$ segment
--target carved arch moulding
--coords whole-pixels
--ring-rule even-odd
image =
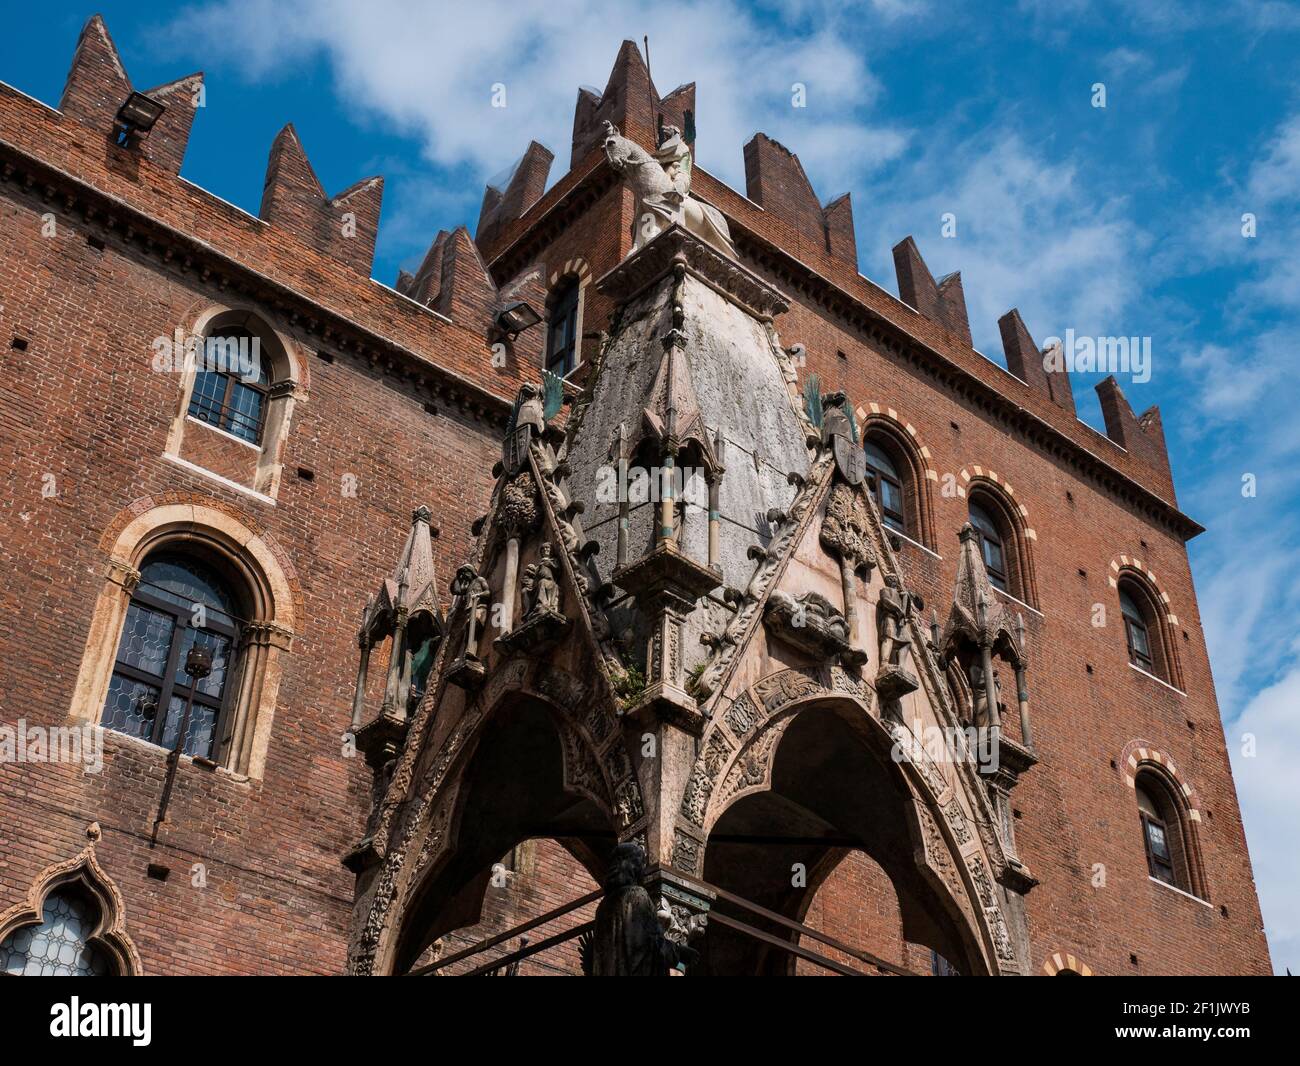
[[[65,860],[49,865],[38,874],[30,886],[26,898],[0,913],[0,942],[25,927],[39,924],[43,919],[45,901],[50,894],[68,886],[76,886],[90,896],[98,910],[99,920],[86,942],[105,949],[120,976],[141,976],[144,972],[139,952],[126,930],[124,901],[120,891],[99,863],[95,848],[103,836],[99,823],[91,822],[86,829],[87,844],[79,853]]]
[[[911,831],[918,865],[929,882],[964,920],[968,934],[991,973],[1019,973],[1025,970],[1014,949],[995,883],[1006,871],[1008,862],[985,804],[966,793],[966,776],[957,773],[951,783],[912,732],[903,724],[872,714],[874,696],[869,686],[837,667],[830,669],[787,669],[765,676],[722,706],[704,733],[677,815],[672,850],[672,865],[686,875],[702,878],[709,833],[726,810],[746,796],[770,789],[776,751],[788,727],[806,710],[837,705],[846,710],[867,742],[890,752],[911,795]]]
[[[647,808],[619,725],[606,701],[593,697],[581,677],[550,663],[516,656],[500,664],[475,698],[465,706],[456,721],[430,739],[424,751],[413,754],[404,785],[395,776],[392,788],[401,793],[387,801],[395,813],[394,825],[371,892],[362,897],[365,916],[358,921],[349,960],[349,972],[360,975],[390,973],[408,906],[418,897],[420,888],[457,852],[466,782],[484,731],[503,707],[523,697],[544,707],[559,739],[564,791],[587,798],[606,818],[620,840],[638,840],[644,844]]]

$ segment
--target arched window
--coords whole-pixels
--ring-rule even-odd
[[[868,437],[864,441],[867,466],[874,479],[873,493],[885,524],[901,533],[907,534],[907,502],[904,478],[894,460],[878,438]]]
[[[101,921],[99,909],[92,897],[73,883],[54,890],[44,899],[40,924],[20,926],[0,941],[0,973],[18,976],[97,976],[118,975],[120,971],[116,961],[109,952],[92,940]]]
[[[262,356],[260,338],[243,327],[227,326],[215,328],[205,339],[204,352],[195,359],[197,367],[188,410],[189,415],[251,443],[260,445],[263,437],[270,379],[267,361]]]
[[[104,581],[97,598],[68,714],[78,724],[94,723],[159,744],[172,744],[190,680],[183,669],[187,652],[197,638],[213,650],[213,672],[197,685],[185,751],[209,758],[235,773],[259,779],[264,775],[282,672],[282,657],[289,652],[302,591],[289,559],[268,534],[260,534],[225,506],[219,509],[187,496],[185,502],[159,502],[152,506],[130,505],[113,520]]]
[[[1145,614],[1132,593],[1131,586],[1121,585],[1119,589],[1119,597],[1130,663],[1152,673],[1154,667],[1151,637],[1148,627]]]
[[[546,348],[545,369],[564,378],[576,368],[578,359],[578,345],[580,286],[577,278],[570,278],[562,284],[549,301],[549,309]]]
[[[1155,593],[1147,583],[1130,570],[1123,570],[1119,579],[1117,589],[1124,630],[1126,651],[1130,662],[1133,666],[1158,678],[1175,687],[1180,687],[1181,677],[1176,649],[1170,629],[1166,623],[1167,615]]]
[[[164,457],[223,481],[232,481],[272,500],[277,497],[283,471],[283,459],[296,398],[306,391],[308,374],[292,340],[278,332],[265,318],[249,308],[211,308],[192,323],[193,345],[178,361],[174,352],[171,364],[178,372],[178,395],[164,450]]]
[[[219,569],[198,555],[163,551],[146,561],[128,607],[102,717],[104,727],[132,735],[170,749],[175,747],[187,699],[191,696],[190,677],[183,671],[187,652],[197,641],[212,652],[212,672],[193,687],[193,704],[182,750],[190,755],[216,759],[227,707],[228,681],[235,672],[240,612],[229,582]]]
[[[1200,865],[1191,822],[1175,791],[1176,786],[1160,771],[1144,764],[1137,772],[1134,785],[1143,845],[1150,877],[1163,883],[1203,898],[1205,894]]]
[[[969,506],[969,518],[978,535],[981,552],[990,582],[994,587],[1006,592],[1012,592],[1011,579],[1012,572],[1009,560],[1010,550],[1014,551],[1014,544],[1008,536],[1005,525],[994,517],[994,512],[981,501],[971,499]]]
[[[1136,785],[1136,793],[1145,850],[1150,876],[1179,888],[1174,871],[1169,825],[1151,794],[1143,784]]]

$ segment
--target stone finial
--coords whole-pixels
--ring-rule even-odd
[[[957,573],[951,610],[939,642],[941,651],[945,658],[953,658],[960,642],[965,641],[977,648],[988,648],[1007,657],[1013,663],[1019,662],[1019,647],[1007,612],[997,597],[988,576],[974,526],[968,521],[959,532],[960,544]]]

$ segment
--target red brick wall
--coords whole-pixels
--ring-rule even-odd
[[[264,779],[250,781],[183,763],[160,845],[147,847],[164,773],[164,751],[108,732],[103,773],[83,774],[79,766],[0,764],[0,909],[20,899],[42,867],[80,851],[89,820],[102,824],[99,860],[125,896],[127,924],[149,973],[330,973],[342,970],[353,880],[339,859],[360,837],[369,800],[369,770],[342,755],[356,665],[355,630],[364,599],[394,567],[415,505],[428,502],[445,532],[434,542],[440,591],[470,548],[469,525],[486,507],[500,432],[449,408],[430,415],[401,379],[346,354],[320,360],[315,342],[269,307],[265,317],[298,344],[310,384],[300,392],[284,452],[286,475],[274,506],[163,460],[166,437],[180,398],[177,377],[152,370],[151,339],[191,325],[200,312],[231,296],[110,241],[103,252],[88,246],[85,223],[56,210],[57,235],[42,237],[42,202],[10,183],[0,204],[0,300],[3,304],[0,481],[0,704],[5,723],[56,724],[66,716],[107,558],[100,541],[122,510],[141,500],[190,499],[234,514],[290,559],[298,617],[279,692]],[[232,477],[219,455],[189,445],[203,436],[246,450],[190,423],[184,455]],[[171,867],[166,883],[145,876],[150,861]],[[206,888],[190,883],[194,863],[206,866]],[[355,499],[340,491],[344,474],[358,478]],[[41,497],[46,474],[54,475],[55,496]],[[28,341],[25,351],[8,347],[15,334]],[[299,466],[315,472],[311,482],[296,476]]]
[[[504,861],[500,884],[489,884],[485,893],[480,921],[444,936],[440,945],[439,957],[449,957],[489,937],[547,913],[595,890],[598,886],[588,870],[555,840],[536,839],[523,842]],[[577,937],[522,961],[519,975],[576,975],[582,973]],[[593,901],[524,934],[531,945],[593,919],[596,905]],[[522,947],[519,937],[512,937],[504,944],[449,966],[446,975],[458,975]],[[432,961],[435,953],[431,952],[420,963]]]
[[[392,568],[414,505],[429,502],[444,533],[435,543],[441,590],[469,549],[469,524],[486,505],[505,404],[540,359],[541,329],[523,336],[509,368],[491,367],[481,321],[450,323],[364,277],[364,256],[334,257],[292,211],[268,226],[174,177],[175,150],[150,159],[107,146],[103,133],[0,86],[0,435],[0,716],[54,724],[66,715],[103,569],[102,536],[124,509],[146,498],[190,498],[233,513],[290,559],[300,611],[280,690],[265,778],[253,782],[183,764],[162,844],[150,850],[147,837],[163,775],[163,752],[111,734],[101,775],[66,766],[0,765],[0,908],[22,897],[40,868],[76,853],[91,819],[105,830],[99,858],[125,895],[128,927],[151,973],[336,972],[342,969],[353,881],[338,859],[359,838],[369,801],[369,771],[340,757],[355,668],[355,627],[364,598]],[[894,408],[930,452],[936,556],[906,544],[902,554],[912,583],[944,613],[968,501],[942,495],[943,476],[976,466],[997,472],[1026,510],[1039,599],[1026,615],[1037,764],[1013,794],[1020,853],[1040,883],[1027,897],[1035,971],[1054,952],[1072,952],[1099,973],[1267,972],[1269,962],[1182,536],[1134,503],[1143,489],[1173,502],[1169,475],[1145,448],[1124,450],[980,356],[951,332],[858,278],[839,241],[831,257],[821,236],[754,204],[697,170],[696,191],[728,213],[743,251],[796,301],[777,323],[784,343],[805,345],[809,372],[854,397]],[[296,402],[277,503],[261,502],[161,459],[178,396],[174,378],[150,371],[150,340],[188,326],[212,304],[250,302],[300,346],[311,381]],[[498,286],[539,267],[544,280],[579,256],[601,277],[629,248],[632,202],[593,153],[485,249]],[[1201,838],[1210,907],[1149,881],[1122,753],[1137,738],[1169,754],[1202,798]],[[1186,694],[1173,691],[1129,668],[1108,563],[1122,554],[1142,559],[1170,598]],[[918,969],[929,965],[922,951],[898,943],[891,888],[855,859],[840,866],[814,898],[809,918]],[[555,844],[537,843],[535,870],[488,894],[479,933],[497,929],[585,892],[590,877]],[[1051,447],[1027,438],[989,387],[1050,428]],[[589,287],[583,327],[602,329],[611,308]],[[868,319],[910,339],[899,348],[859,328]],[[144,227],[150,219],[209,247],[210,254]],[[1086,447],[1113,471],[1104,478],[1071,458]],[[145,876],[149,861],[172,868],[165,884]],[[1106,603],[1111,625],[1094,628],[1091,605]],[[113,198],[88,206],[77,182]],[[339,492],[345,473],[359,479],[355,499]],[[54,212],[58,235],[42,236],[42,213]],[[765,178],[764,200],[780,205],[784,193]],[[193,863],[206,866],[207,887],[190,884]],[[219,466],[226,460],[186,452],[197,463]],[[1095,863],[1105,866],[1105,887],[1093,887]],[[41,497],[45,475],[54,475],[55,496]],[[450,380],[460,400],[437,391]],[[325,331],[341,315],[353,326]]]

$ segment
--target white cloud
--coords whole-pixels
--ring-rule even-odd
[[[380,0],[361,5],[340,0],[229,0],[183,13],[170,27],[169,42],[181,47],[202,41],[205,57],[233,63],[250,79],[287,78],[307,58],[322,53],[332,66],[341,96],[358,110],[419,139],[428,160],[442,167],[468,165],[482,177],[502,170],[535,138],[556,152],[556,174],[567,169],[574,101],[578,85],[604,86],[621,41],[649,34],[654,81],[663,94],[685,81],[697,81],[700,164],[742,188],[741,147],[763,123],[800,138],[805,166],[834,174],[847,152],[885,159],[900,150],[904,134],[871,127],[865,113],[879,92],[880,84],[840,28],[852,11],[828,8],[797,33],[782,32],[776,20],[793,14],[776,8],[763,12],[731,0],[647,0],[616,6],[597,0],[482,0],[472,5],[410,4]],[[791,87],[796,81],[807,86],[808,107],[797,112],[791,106]],[[916,6],[900,0],[877,3],[893,20]],[[493,85],[505,85],[507,107],[492,107]]]
[[[889,249],[911,231],[935,276],[960,269],[976,346],[994,358],[1002,351],[996,321],[1010,308],[1018,306],[1038,342],[1072,327],[1082,335],[1128,335],[1125,311],[1140,294],[1135,265],[1148,237],[1128,216],[1123,201],[1097,202],[1097,190],[1087,187],[1071,162],[1054,160],[1013,132],[990,132],[957,145],[936,141],[918,158],[905,160],[873,194],[871,211],[859,218],[860,245],[872,276],[883,283],[894,275]],[[956,214],[957,238],[941,238],[942,215]]]
[[[1280,681],[1258,693],[1228,732],[1228,745],[1275,969],[1280,974],[1288,967],[1300,974],[1300,862],[1295,819],[1300,806],[1300,776],[1295,769],[1300,759],[1300,662],[1293,661],[1291,669]],[[1242,754],[1242,738],[1247,734],[1254,735],[1256,754],[1250,758]]]

